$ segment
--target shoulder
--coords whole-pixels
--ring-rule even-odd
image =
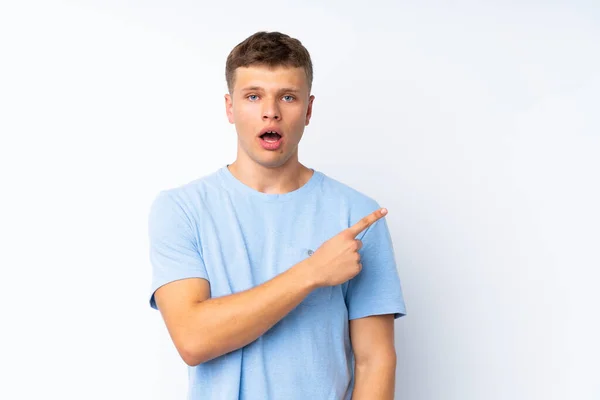
[[[340,206],[347,211],[349,219],[349,224],[351,225],[370,213],[380,208],[379,202],[373,197],[358,188],[340,180],[332,177],[321,172],[323,176],[323,180],[324,192],[341,203]]]
[[[179,184],[163,188],[153,194],[151,201],[150,208],[150,213],[164,212],[181,215],[191,219],[196,216],[200,210],[205,208],[206,199],[212,198],[222,190],[222,186],[219,182],[219,171],[218,170],[200,176],[192,180]]]

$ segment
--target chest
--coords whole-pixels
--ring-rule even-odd
[[[319,207],[315,204],[276,204],[258,207],[247,204],[223,208],[199,225],[198,243],[211,283],[211,295],[220,295],[233,293],[251,288],[269,280],[307,258],[327,240],[340,232],[344,227],[344,216],[334,209],[327,207]]]

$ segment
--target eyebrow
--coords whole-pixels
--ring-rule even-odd
[[[257,86],[250,86],[248,87],[242,88],[241,91],[261,91],[265,90],[261,87]],[[290,87],[288,88],[282,88],[277,92],[291,92],[296,93],[300,92],[300,90],[295,88]]]

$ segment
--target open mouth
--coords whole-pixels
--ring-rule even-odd
[[[281,139],[281,135],[278,133],[274,131],[269,131],[260,136],[260,138],[267,142],[272,143],[274,143]]]

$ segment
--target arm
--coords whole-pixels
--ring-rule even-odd
[[[156,290],[154,297],[175,347],[184,361],[190,366],[197,365],[240,348],[254,341],[291,311],[315,288],[323,286],[334,286],[342,283],[355,276],[361,269],[358,251],[362,245],[355,237],[385,215],[385,211],[377,210],[324,243],[315,251],[311,257],[293,266],[285,272],[258,286],[236,294],[214,298],[210,298],[210,288],[207,280],[200,278],[179,279],[163,285]],[[194,250],[189,250],[186,254],[193,254]]]
[[[355,385],[353,395],[353,400],[372,399],[393,399],[395,387],[396,354],[394,343],[394,322],[393,315],[387,314],[355,319],[350,321],[350,333],[352,345],[355,356]]]
[[[172,282],[161,287],[155,293],[156,302],[175,346],[183,360],[190,366],[194,366],[247,345],[263,334],[299,304],[315,287],[309,271],[301,262],[285,272],[262,284],[246,291],[217,298],[210,298],[210,289],[208,281],[201,279],[184,279]]]

